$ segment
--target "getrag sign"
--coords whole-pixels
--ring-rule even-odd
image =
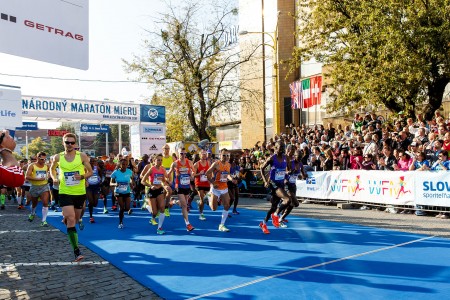
[[[72,0],[68,1],[54,0],[21,0],[7,1],[3,0],[0,6],[0,52],[56,64],[85,70],[89,69],[89,17],[88,0]]]

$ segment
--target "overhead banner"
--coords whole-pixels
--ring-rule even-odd
[[[22,116],[25,118],[32,118],[40,120],[47,120],[51,119],[55,121],[102,121],[106,123],[136,123],[143,119],[150,120],[145,122],[165,123],[165,106],[159,106],[140,104],[93,100],[69,99],[44,97],[22,96]],[[140,115],[143,110],[146,115],[144,116]],[[153,116],[150,119],[149,115]]]
[[[91,132],[104,133],[108,133],[109,131],[109,126],[107,125],[88,124],[80,124],[80,131],[83,132]]]
[[[22,118],[21,97],[21,93],[20,89],[4,88],[0,87],[0,129],[13,129],[16,127],[22,127]]]
[[[88,0],[72,0],[68,1],[54,0],[16,0],[12,1],[1,1],[0,12],[0,52],[69,67],[85,70],[89,69],[89,11]]]

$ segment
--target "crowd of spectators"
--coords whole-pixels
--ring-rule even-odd
[[[338,125],[334,127],[333,122],[325,125],[316,125],[311,128],[289,125],[286,133],[278,135],[264,143],[258,143],[251,149],[245,149],[241,159],[256,169],[266,157],[272,154],[275,143],[280,139],[287,145],[291,144],[302,151],[302,162],[306,171],[324,171],[362,169],[368,170],[403,171],[445,171],[450,170],[449,152],[450,148],[450,120],[443,117],[437,110],[432,120],[426,122],[421,115],[417,115],[416,119],[406,118],[401,111],[393,121],[386,121],[373,113],[355,114],[352,122],[348,125]],[[443,212],[439,217],[448,218]]]

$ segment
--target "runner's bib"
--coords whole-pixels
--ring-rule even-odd
[[[163,174],[155,174],[153,179],[153,183],[154,185],[158,185],[162,184],[162,182]]]
[[[228,172],[221,172],[220,177],[220,182],[227,182],[228,180]]]
[[[41,179],[42,179],[46,178],[47,174],[47,171],[43,170],[37,170],[36,173],[36,178]]]
[[[120,193],[126,193],[128,190],[128,183],[117,183],[117,192]]]
[[[65,185],[68,186],[75,186],[80,184],[80,180],[75,179],[75,175],[79,174],[79,172],[77,171],[75,172],[64,172]]]
[[[275,172],[275,181],[281,181],[285,179],[285,170],[281,169],[277,169]]]
[[[183,185],[189,185],[190,183],[190,176],[187,174],[181,174],[180,177],[180,184]]]
[[[208,179],[206,175],[202,174],[200,177],[200,181],[203,182],[209,181],[208,180]]]

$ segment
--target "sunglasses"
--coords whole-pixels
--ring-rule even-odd
[[[170,150],[170,148],[162,148],[165,150]]]
[[[67,145],[71,144],[69,145],[75,145],[76,143],[77,142],[64,141],[65,144]]]
[[[180,155],[186,155],[186,152],[181,152]]]

